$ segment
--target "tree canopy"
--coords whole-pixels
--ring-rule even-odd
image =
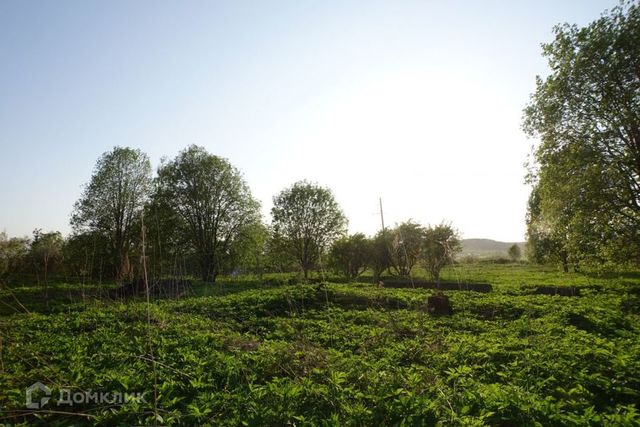
[[[134,226],[149,196],[152,184],[150,163],[146,154],[139,150],[125,147],[115,147],[112,151],[104,153],[98,160],[90,181],[86,186],[80,199],[76,202],[71,222],[76,231],[87,229],[100,232],[108,238],[113,263],[119,280],[131,278],[132,273],[129,258],[133,236]]]
[[[344,234],[346,230],[346,218],[330,190],[321,186],[304,181],[300,181],[287,188],[274,197],[271,213],[273,221],[273,232],[281,238],[290,256],[296,260],[303,272],[304,276],[308,278],[308,273],[317,263],[321,254],[326,250],[333,241]]]
[[[158,171],[157,186],[158,190],[157,195],[161,202],[169,206],[179,219],[178,230],[187,233],[198,258],[203,281],[214,280],[228,260],[228,256],[232,253],[234,243],[238,242],[245,229],[260,221],[259,204],[252,196],[250,191],[240,172],[225,159],[208,153],[204,148],[193,145],[178,154],[176,158],[161,166]]]
[[[540,138],[540,142],[534,152],[535,164],[529,176],[536,192],[536,212],[529,212],[530,240],[552,243],[556,253],[564,252],[576,259],[624,261],[637,258],[640,253],[640,45],[640,8],[637,2],[618,6],[583,28],[566,24],[555,27],[555,40],[543,46],[543,54],[548,60],[551,72],[547,78],[537,77],[535,91],[524,113],[524,129],[529,135]]]
[[[424,266],[434,280],[439,283],[441,269],[453,263],[456,254],[462,250],[459,234],[451,225],[442,222],[442,224],[427,227],[424,231],[422,243],[422,259]]]
[[[370,263],[372,242],[362,233],[357,233],[352,235],[342,237],[334,242],[329,253],[329,261],[333,269],[342,274],[349,280],[353,280],[362,274]]]

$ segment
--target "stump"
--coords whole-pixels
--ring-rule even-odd
[[[427,310],[429,314],[436,315],[452,315],[453,311],[448,297],[445,295],[440,293],[435,295],[428,297],[427,302]]]

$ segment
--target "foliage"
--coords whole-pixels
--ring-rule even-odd
[[[306,279],[310,270],[316,266],[320,257],[333,241],[344,234],[347,221],[332,193],[329,189],[304,181],[300,181],[287,188],[274,197],[271,213],[273,221],[272,228],[277,240],[281,242],[287,252],[298,263]]]
[[[371,242],[363,233],[357,233],[352,235],[343,237],[335,241],[332,246],[329,253],[329,260],[330,266],[348,280],[353,280],[362,274],[366,269],[370,261],[371,255]]]
[[[71,222],[77,233],[87,230],[102,233],[108,240],[112,263],[118,280],[126,280],[131,278],[133,274],[130,261],[130,255],[135,238],[134,233],[135,227],[151,189],[151,168],[148,156],[138,149],[115,147],[112,151],[104,153],[98,160],[90,181],[86,186],[81,197],[75,204]]]
[[[440,272],[444,267],[453,263],[456,254],[462,250],[462,247],[458,232],[449,224],[442,223],[436,226],[430,226],[425,229],[422,244],[422,259],[425,267],[433,279],[438,283],[440,279]]]
[[[544,79],[538,77],[536,90],[525,110],[524,127],[529,134],[540,138],[541,142],[534,153],[536,167],[531,173],[539,211],[530,215],[534,226],[530,228],[534,258],[539,258],[540,245],[555,248],[549,253],[561,256],[566,269],[568,257],[574,261],[601,262],[605,261],[622,262],[638,259],[640,227],[640,97],[640,76],[638,72],[640,63],[640,5],[634,1],[614,8],[599,19],[582,28],[565,24],[555,28],[555,40],[543,46],[543,52],[549,63],[551,74]]]
[[[109,260],[109,241],[102,233],[94,231],[77,231],[66,239],[63,249],[63,260],[62,265],[65,277],[68,278],[78,279],[83,282],[87,282],[94,281],[101,282],[104,274],[107,278],[105,260]]]
[[[273,228],[269,227],[269,235],[266,243],[265,258],[268,271],[282,273],[295,271],[297,267],[296,261],[290,256],[287,242],[283,236],[274,232]]]
[[[60,232],[55,232],[43,233],[39,228],[33,231],[33,239],[30,248],[30,254],[37,274],[42,273],[45,290],[45,297],[48,298],[48,281],[50,270],[57,263],[62,260],[63,254],[64,240]]]
[[[219,285],[202,284],[200,290],[210,294],[183,299],[152,301],[148,309],[143,301],[68,303],[72,285],[53,285],[51,293],[65,295],[50,309],[39,314],[29,300],[29,286],[12,290],[32,311],[0,316],[3,341],[0,406],[13,425],[295,425],[637,425],[640,421],[640,352],[638,315],[632,312],[630,294],[640,289],[640,274],[619,271],[607,277],[573,273],[566,274],[540,267],[513,264],[500,266],[448,266],[441,275],[472,281],[492,280],[494,293],[449,292],[455,314],[444,318],[434,318],[424,312],[424,303],[431,290],[382,288],[369,284],[336,284],[262,287],[252,282],[219,281]],[[116,404],[56,405],[61,386],[76,392],[145,392],[145,400]],[[25,387],[38,380],[53,387],[49,411],[24,411]],[[526,284],[555,283],[559,280],[582,288],[581,298],[534,295]],[[2,301],[10,301],[8,291],[0,291]],[[591,289],[594,280],[602,285],[599,290]]]
[[[508,254],[510,258],[513,262],[519,261],[522,255],[521,250],[519,245],[514,243],[513,245],[509,247],[508,252]]]
[[[413,268],[420,258],[425,230],[421,225],[411,220],[409,220],[398,225],[390,231],[391,238],[390,253],[390,261],[392,269],[399,275],[405,277],[409,277]]]
[[[383,272],[392,266],[391,257],[392,237],[391,233],[385,230],[382,230],[370,239],[369,266],[373,272],[373,276],[376,281],[379,280]]]
[[[249,189],[238,170],[230,164],[227,160],[208,153],[204,148],[193,145],[182,151],[174,160],[161,166],[158,171],[157,186],[158,190],[156,196],[159,202],[169,206],[180,220],[176,232],[189,233],[189,241],[197,255],[203,281],[215,280],[216,276],[224,269],[235,242],[246,228],[251,226],[259,221],[259,203],[252,197]]]
[[[5,232],[0,232],[0,284],[9,280],[19,272],[26,267],[27,261],[27,257],[29,250],[29,240],[26,238],[9,238]]]
[[[262,275],[267,268],[266,250],[269,237],[269,230],[261,221],[255,221],[240,229],[236,238],[231,246],[226,260],[225,273],[250,273]]]

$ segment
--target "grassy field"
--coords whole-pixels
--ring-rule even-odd
[[[222,280],[213,285],[196,284],[193,296],[176,300],[110,302],[96,297],[105,292],[94,286],[84,287],[84,299],[78,285],[55,284],[48,304],[42,299],[41,290],[30,285],[0,291],[0,423],[11,425],[454,425],[640,425],[640,274],[633,272],[599,274],[563,274],[555,269],[518,265],[473,264],[448,268],[443,277],[452,282],[483,282],[493,284],[493,292],[446,291],[454,306],[453,316],[433,317],[425,311],[425,300],[434,290],[409,288],[393,289],[368,283],[264,284],[258,280]],[[51,388],[51,400],[38,410],[25,408],[25,389],[37,380]],[[537,285],[574,286],[580,289],[580,297],[535,295]],[[96,401],[100,393],[145,394],[124,403]],[[71,405],[59,396],[79,396]]]

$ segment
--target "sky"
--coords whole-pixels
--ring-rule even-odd
[[[526,203],[530,189],[524,182],[524,165],[535,141],[527,138],[521,130],[522,111],[535,87],[535,76],[549,73],[539,44],[553,40],[552,26],[564,22],[585,25],[618,3],[612,0],[450,1],[180,1],[39,1],[1,0],[0,5],[0,228],[10,236],[30,235],[35,228],[70,233],[69,216],[100,155],[117,145],[138,148],[148,154],[155,170],[163,157],[172,158],[188,145],[198,144],[238,167],[261,205],[267,223],[273,195],[302,178],[330,188],[349,219],[349,231],[373,234],[380,228],[379,197],[383,203],[385,226],[412,219],[426,225],[449,221],[467,238],[490,238],[508,242],[525,240]]]

